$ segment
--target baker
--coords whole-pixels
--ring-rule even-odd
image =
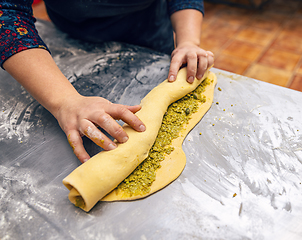
[[[32,0],[13,0],[9,1],[2,1],[0,7],[0,37],[1,67],[7,71],[41,104],[57,119],[76,155],[81,162],[85,162],[90,158],[83,145],[82,136],[85,135],[98,145],[107,150],[115,149],[117,145],[102,133],[97,127],[101,127],[119,142],[123,143],[128,140],[127,134],[114,119],[121,119],[137,131],[145,131],[145,125],[134,113],[140,110],[140,105],[129,106],[112,103],[102,97],[86,97],[79,94],[55,64],[46,45],[39,36],[34,25],[35,19],[32,13]],[[178,70],[183,64],[187,64],[187,81],[192,83],[196,77],[201,79],[206,69],[213,64],[213,53],[200,49],[201,27],[204,9],[201,0],[111,0],[68,0],[64,1],[54,0],[45,0],[48,14],[53,23],[60,29],[73,37],[86,41],[93,42],[118,41],[138,45],[171,55],[171,62],[168,77],[169,81],[175,81]],[[175,33],[175,43],[173,37],[173,29]]]

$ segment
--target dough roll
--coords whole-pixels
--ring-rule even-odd
[[[183,142],[187,135],[203,117],[210,108],[213,102],[214,94],[214,89],[217,82],[217,78],[215,74],[210,71],[206,79],[200,84],[201,88],[196,93],[195,91],[198,87],[188,94],[193,93],[193,99],[188,97],[184,96],[185,99],[180,103],[175,102],[180,107],[173,111],[173,102],[168,108],[163,118],[162,123],[155,141],[153,145],[149,151],[148,156],[142,163],[146,161],[146,164],[140,168],[133,171],[125,180],[121,181],[126,185],[120,185],[100,200],[103,201],[123,201],[134,200],[144,198],[160,190],[165,187],[177,178],[182,172],[186,164],[186,156],[183,150]],[[190,101],[189,115],[185,112],[188,117],[185,119],[181,118],[182,112],[185,109],[180,106],[183,102],[185,105],[189,103]],[[162,139],[166,132],[175,134],[171,138],[171,142],[168,140],[164,142],[157,139]],[[178,123],[170,127],[168,119],[172,122],[179,117]],[[158,154],[157,152],[160,147],[164,148],[162,154]],[[153,181],[153,171],[155,171],[155,180]],[[140,173],[145,176],[141,179],[140,177]],[[156,166],[159,160],[160,167]],[[128,180],[129,185],[125,184]],[[172,115],[176,113],[175,118]],[[132,183],[136,181],[136,185]],[[141,180],[146,178],[148,180]]]
[[[154,143],[161,125],[163,116],[169,105],[191,92],[207,77],[209,69],[206,72],[202,80],[195,80],[193,84],[189,84],[186,80],[186,68],[182,68],[179,72],[175,81],[171,83],[166,80],[153,89],[142,99],[141,103],[142,109],[135,114],[144,122],[146,128],[146,132],[138,132],[134,130],[126,124],[123,126],[129,137],[126,143],[119,144],[116,149],[109,151],[102,151],[77,168],[63,180],[63,184],[70,190],[69,199],[72,203],[88,212],[96,203],[115,188],[148,156],[148,153]]]

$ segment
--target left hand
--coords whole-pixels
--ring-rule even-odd
[[[175,81],[178,71],[183,64],[187,64],[187,81],[192,84],[196,76],[197,79],[201,79],[208,68],[213,65],[214,61],[214,55],[212,52],[204,50],[198,46],[192,43],[188,42],[184,42],[176,47],[174,51],[172,52],[171,57],[171,63],[169,71],[168,79],[169,83]]]

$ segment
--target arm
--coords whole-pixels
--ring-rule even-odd
[[[73,149],[75,154],[82,163],[90,158],[83,146],[81,135],[85,135],[97,144],[107,150],[111,150],[116,148],[116,144],[112,141],[96,127],[96,125],[101,127],[120,142],[127,142],[127,135],[123,129],[114,119],[121,119],[138,131],[143,131],[145,128],[142,122],[133,114],[140,109],[140,106],[126,106],[117,104],[113,104],[107,100],[99,97],[85,97],[80,95],[58,68],[49,53],[42,49],[29,49],[15,54],[4,62],[3,67],[38,101],[47,109],[49,110],[58,121],[61,127],[67,136],[69,142]]]
[[[125,106],[111,103],[105,99],[98,97],[85,97],[80,95],[61,72],[53,60],[44,43],[38,35],[34,25],[35,20],[32,16],[31,5],[31,1],[24,0],[22,4],[16,1],[16,3],[6,2],[0,4],[0,35],[1,39],[0,48],[1,57],[0,65],[5,69],[38,101],[47,109],[51,112],[58,121],[61,127],[67,136],[69,142],[78,158],[82,162],[90,158],[83,146],[81,135],[85,135],[106,150],[110,150],[115,148],[117,145],[104,135],[96,126],[100,126],[120,142],[127,142],[127,135],[123,129],[114,119],[121,119],[138,131],[144,131],[145,128],[142,122],[133,114],[140,109],[140,106]]]
[[[187,81],[192,83],[195,77],[201,79],[206,69],[211,66],[214,62],[214,56],[212,52],[204,50],[200,48],[200,44],[202,25],[203,15],[201,11],[194,9],[185,9],[174,12],[171,16],[171,20],[173,28],[175,32],[176,47],[171,56],[171,63],[168,77],[169,81],[174,81],[176,77],[177,73],[179,69],[182,65],[187,63]]]

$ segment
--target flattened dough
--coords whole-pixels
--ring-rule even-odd
[[[69,199],[73,204],[77,205],[87,212],[101,199],[117,187],[119,183],[123,181],[147,156],[155,140],[162,121],[163,116],[169,105],[195,89],[201,81],[196,79],[192,85],[186,82],[186,69],[184,68],[179,71],[175,82],[170,83],[166,80],[150,91],[147,95],[141,102],[142,109],[135,114],[143,121],[146,126],[146,132],[138,132],[126,125],[123,126],[130,139],[125,143],[119,144],[116,149],[109,151],[103,151],[95,155],[88,161],[77,168],[63,180],[63,184],[70,190]],[[181,171],[171,169],[172,172],[178,172],[177,176],[173,177],[168,183],[174,180],[181,172],[184,166],[181,166]],[[203,78],[208,77],[209,71],[208,69]],[[155,186],[150,190],[154,192],[158,187]],[[164,183],[157,179],[159,186]],[[183,140],[181,138],[180,148]],[[208,102],[212,103],[211,98]],[[192,127],[188,126],[189,131]],[[174,165],[167,162],[168,165]],[[157,174],[161,175],[159,170]],[[201,116],[197,122],[201,119]]]

